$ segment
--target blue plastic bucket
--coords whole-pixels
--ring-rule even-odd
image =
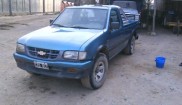
[[[156,61],[155,59],[156,63],[156,67],[159,68],[164,68],[166,58],[162,57],[156,57]]]

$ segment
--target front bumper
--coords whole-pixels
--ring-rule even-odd
[[[88,76],[93,66],[93,61],[74,62],[55,61],[51,61],[35,59],[27,56],[25,55],[14,53],[14,57],[18,67],[28,72],[49,76],[61,78],[68,78],[79,79]],[[49,66],[49,70],[39,69],[41,68],[35,68],[34,63],[34,61],[43,62],[48,64]]]

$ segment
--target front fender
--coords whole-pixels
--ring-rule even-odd
[[[109,54],[108,50],[107,45],[100,45],[97,49],[97,54],[96,55],[98,55],[100,53],[104,53],[107,57],[109,60]],[[97,57],[95,55],[94,59]]]
[[[90,59],[94,60],[97,55],[99,52],[99,51],[105,47],[106,47],[106,43],[108,35],[108,33],[107,32],[103,32],[103,33],[92,38],[83,45],[82,46],[80,50],[81,51],[86,51],[87,52],[87,56],[86,59],[90,60]]]

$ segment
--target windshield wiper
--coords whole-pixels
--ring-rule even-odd
[[[69,28],[77,28],[84,29],[88,29],[90,28],[79,26],[73,26]]]
[[[74,28],[84,29],[88,29],[90,28],[79,26],[74,26],[70,27],[58,24],[51,24],[59,27],[61,27]]]
[[[59,27],[66,27],[66,26],[58,24],[51,24]]]

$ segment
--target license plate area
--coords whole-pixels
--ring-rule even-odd
[[[34,64],[35,68],[46,69],[44,70],[49,70],[49,67],[47,63],[34,61]]]

